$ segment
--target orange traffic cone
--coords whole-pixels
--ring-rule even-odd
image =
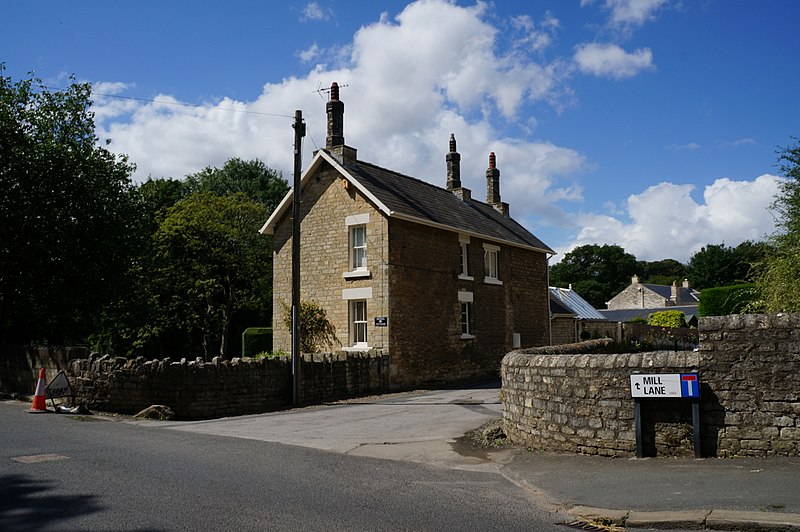
[[[45,391],[46,387],[46,375],[45,368],[41,368],[39,374],[38,380],[31,408],[28,412],[33,413],[42,413],[47,412]]]

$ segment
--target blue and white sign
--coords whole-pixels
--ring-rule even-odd
[[[688,374],[633,374],[630,376],[631,392],[631,397],[636,398],[699,398],[699,376],[695,373]]]

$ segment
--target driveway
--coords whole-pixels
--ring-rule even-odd
[[[496,471],[496,466],[484,459],[473,456],[462,456],[453,450],[453,442],[466,432],[501,416],[501,404],[499,398],[500,382],[496,381],[479,386],[467,388],[395,394],[257,415],[188,422],[132,421],[136,424],[173,430],[281,443],[353,455],[409,461],[461,469]]]

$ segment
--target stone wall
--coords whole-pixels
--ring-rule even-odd
[[[800,450],[800,314],[785,315],[749,315],[703,318],[700,322],[700,351],[669,351],[621,354],[546,354],[546,348],[508,353],[502,364],[504,419],[507,434],[512,441],[537,449],[617,456],[635,455],[635,436],[633,422],[634,402],[630,397],[630,374],[635,373],[680,373],[699,370],[701,383],[701,445],[704,456],[799,456]],[[693,455],[690,400],[665,399],[661,400],[642,400],[644,447],[648,455]]]
[[[60,370],[66,370],[72,360],[89,356],[89,349],[85,347],[49,347],[7,346],[3,345],[0,349],[0,391],[12,393],[27,394],[34,394],[37,383],[40,368],[45,368],[48,382],[54,378]]]
[[[201,419],[258,413],[280,409],[291,405],[292,393],[291,361],[286,357],[253,361],[249,359],[221,360],[217,358],[206,364],[202,360],[173,362],[168,359],[162,360],[129,359],[105,356],[72,361],[68,374],[77,396],[77,402],[93,409],[126,414],[134,414],[155,403],[170,406],[180,419]],[[344,353],[304,356],[301,366],[300,403],[307,404],[387,391],[388,383],[387,359],[379,351],[366,353]]]

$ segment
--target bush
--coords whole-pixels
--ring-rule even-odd
[[[676,310],[669,310],[667,311],[660,311],[649,315],[648,320],[648,325],[659,327],[687,327],[684,313]]]
[[[634,323],[647,324],[648,320],[642,317],[636,317],[631,319],[626,323]]]
[[[271,327],[249,327],[242,334],[242,357],[253,357],[257,354],[264,352],[268,352],[272,351],[272,341],[273,331]]]
[[[759,299],[759,295],[758,290],[755,284],[739,284],[735,285],[706,289],[701,291],[698,312],[700,316],[722,316],[732,314],[738,314],[742,312],[753,302]]]
[[[304,353],[312,353],[317,352],[328,346],[341,345],[336,336],[336,330],[332,323],[327,319],[326,312],[316,302],[301,301],[300,306],[300,350]],[[283,318],[284,323],[291,331],[292,323],[291,307],[282,302]]]
[[[270,359],[284,357],[288,357],[291,355],[283,350],[278,350],[274,352],[261,352],[254,355],[254,361],[258,361],[263,358]]]

